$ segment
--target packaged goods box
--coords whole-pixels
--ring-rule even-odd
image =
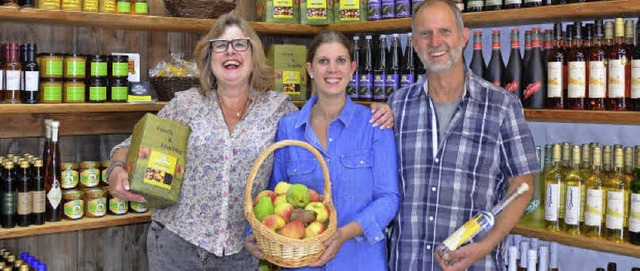
[[[304,101],[308,98],[307,79],[308,77],[305,65],[306,61],[307,48],[305,46],[297,45],[289,45],[283,44],[281,45],[272,45],[269,49],[267,55],[268,55],[269,63],[274,69],[275,77],[275,90],[284,92],[290,96],[293,101]]]

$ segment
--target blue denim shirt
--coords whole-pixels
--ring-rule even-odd
[[[347,96],[347,101],[340,115],[330,123],[327,134],[327,149],[324,150],[310,123],[311,109],[317,101],[317,96],[313,96],[300,111],[287,115],[280,121],[276,136],[276,141],[288,139],[304,141],[311,144],[322,154],[329,169],[333,202],[336,208],[339,228],[353,221],[358,222],[364,234],[344,242],[336,257],[321,268],[301,268],[295,270],[364,270],[368,271],[387,270],[386,243],[384,229],[395,216],[399,207],[400,197],[398,182],[397,154],[394,136],[391,129],[382,130],[368,123],[372,115],[369,108],[353,103]],[[284,180],[293,183],[302,183],[322,194],[324,190],[323,175],[319,162],[309,151],[297,146],[290,146],[276,150],[272,177],[269,186],[272,190],[279,181]]]

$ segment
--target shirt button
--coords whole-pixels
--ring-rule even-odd
[[[429,250],[431,249],[431,246],[429,245],[428,244],[426,248]]]
[[[329,138],[329,142],[332,142],[332,138]]]
[[[429,221],[433,221],[433,216],[430,216],[429,219]]]
[[[437,158],[435,158],[435,162],[438,163],[439,163],[439,159]]]
[[[364,161],[360,161],[360,164],[364,164]]]
[[[379,239],[379,237],[375,237],[375,240],[378,241]]]
[[[432,187],[431,191],[432,190],[434,193],[436,191],[436,187]]]
[[[326,162],[330,162],[330,159],[328,158],[327,157]]]

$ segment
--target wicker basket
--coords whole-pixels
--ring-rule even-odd
[[[198,77],[151,77],[150,80],[152,85],[158,94],[158,101],[170,101],[174,96],[175,92],[182,91],[189,89],[193,87],[199,87],[200,82]]]
[[[301,141],[291,140],[284,140],[279,142],[274,143],[261,153],[254,165],[247,179],[245,194],[245,216],[253,230],[253,232],[266,260],[279,266],[289,268],[295,268],[307,266],[317,261],[326,248],[323,242],[336,232],[337,226],[337,215],[336,210],[332,202],[331,191],[331,184],[328,169],[321,155],[317,150],[307,143]],[[310,151],[320,163],[324,177],[324,197],[323,202],[329,210],[329,224],[326,230],[321,234],[311,238],[301,239],[294,239],[282,236],[263,225],[256,218],[253,210],[252,193],[252,188],[254,179],[264,160],[275,150],[287,146],[300,146]]]
[[[212,19],[229,12],[235,8],[236,4],[236,0],[163,0],[166,8],[170,15],[174,17],[202,18],[207,19]]]

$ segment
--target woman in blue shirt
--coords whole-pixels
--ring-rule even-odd
[[[371,110],[350,100],[346,93],[346,88],[356,68],[356,63],[352,61],[350,54],[352,45],[344,35],[335,31],[326,31],[315,37],[308,51],[306,67],[313,83],[314,94],[300,111],[286,116],[280,121],[275,141],[290,139],[304,141],[312,145],[321,153],[327,164],[332,184],[332,195],[338,218],[338,230],[324,243],[327,247],[320,259],[308,267],[295,270],[361,270],[366,271],[387,270],[386,245],[384,229],[396,215],[399,205],[398,168],[395,141],[392,130],[378,128],[370,124]],[[272,190],[279,181],[286,180],[291,183],[301,183],[316,191],[322,192],[324,188],[322,171],[318,161],[309,151],[299,147],[291,146],[276,150],[274,157],[274,167],[269,186]],[[250,235],[245,242],[247,249],[260,258],[261,253],[255,244],[254,237]]]

